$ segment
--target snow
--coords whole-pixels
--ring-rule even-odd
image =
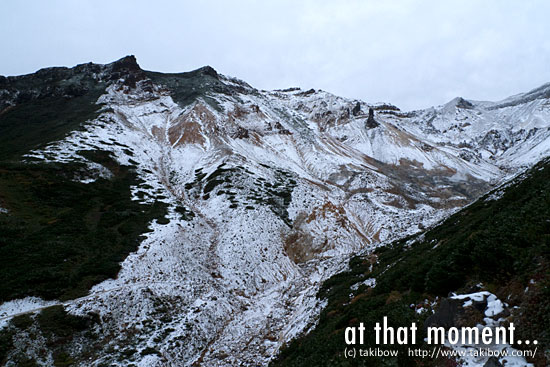
[[[485,313],[486,316],[491,317],[499,314],[504,310],[504,306],[503,304],[495,295],[491,294],[487,299],[488,304]]]
[[[487,306],[485,310],[485,316],[492,317],[500,314],[504,309],[504,304],[493,294],[487,291],[474,292],[476,293],[458,295],[454,294],[449,298],[453,299],[466,300],[463,305],[463,307],[467,307],[472,306],[474,301],[477,302],[487,301]]]
[[[365,280],[352,285],[350,288],[355,291],[362,285],[364,285],[367,287],[374,288],[376,285],[376,279],[374,278],[369,278]]]
[[[477,292],[469,294],[464,294],[460,295],[454,294],[449,298],[456,299],[468,299],[472,301],[476,301],[478,302],[483,301],[486,297],[491,295],[492,294],[487,291],[479,291],[481,292]]]
[[[36,297],[27,297],[22,299],[18,299],[2,303],[0,306],[0,329],[6,326],[11,318],[15,316],[23,314],[28,313],[36,312],[46,307],[58,304],[58,302],[54,301],[46,301],[40,298]]]
[[[506,366],[523,367],[529,367],[534,365],[527,362],[523,356],[520,356],[520,351],[505,343],[495,344],[463,345],[459,344],[455,345],[451,345],[447,343],[446,346],[461,352],[466,352],[465,356],[460,358],[461,362],[461,366],[472,367],[480,366],[484,365],[488,358],[487,354],[476,356],[473,352],[479,348],[486,348],[495,353],[499,353],[499,361],[506,360]],[[508,305],[497,298],[497,296],[487,291],[481,291],[468,294],[454,294],[449,298],[453,299],[464,300],[463,307],[469,307],[473,305],[473,302],[479,302],[486,301],[487,305],[484,311],[484,325],[480,324],[475,327],[481,329],[487,327],[494,328],[499,327],[501,323],[506,320],[500,318],[495,320],[495,317],[502,313]]]

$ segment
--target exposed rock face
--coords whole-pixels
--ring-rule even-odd
[[[456,108],[470,109],[474,107],[474,105],[470,102],[462,98],[459,98],[456,105],[458,107]]]
[[[199,71],[205,75],[208,75],[216,79],[219,79],[219,76],[216,70],[210,66],[206,66],[199,69]]]
[[[361,106],[360,101],[359,103],[358,101],[352,110],[352,114],[355,116],[359,115],[361,112]]]
[[[369,111],[368,118],[365,124],[366,128],[369,129],[375,128],[379,126],[379,124],[374,118],[374,112],[373,108],[369,108]]]
[[[146,79],[146,76],[144,72],[140,67],[137,62],[135,56],[131,55],[123,58],[109,65],[107,68],[110,80],[124,79],[124,85],[135,88],[136,84],[138,81]]]

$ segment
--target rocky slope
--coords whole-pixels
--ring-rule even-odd
[[[102,185],[117,176],[123,166],[135,173],[136,179],[128,183],[129,197],[143,207],[161,203],[166,210],[151,221],[144,240],[127,250],[116,278],[104,280],[99,275],[86,283],[90,292],[59,298],[30,288],[25,299],[12,290],[3,290],[0,317],[6,331],[13,316],[30,316],[28,331],[7,336],[5,362],[12,366],[18,358],[28,358],[42,366],[67,357],[79,365],[203,366],[266,365],[286,342],[312,326],[324,303],[315,296],[323,281],[346,267],[349,256],[414,233],[434,224],[548,154],[550,118],[549,85],[496,103],[469,101],[458,98],[445,105],[421,111],[403,112],[393,105],[345,99],[320,90],[258,90],[239,80],[222,75],[209,67],[178,75],[143,71],[132,56],[107,65],[86,64],[71,68],[49,68],[27,76],[0,78],[0,149],[6,162],[24,161],[23,166],[54,164],[72,168],[66,180],[82,185]],[[71,316],[94,319],[66,337],[62,349],[52,347],[37,312],[51,305],[63,305]],[[21,215],[7,184],[0,191],[0,217],[11,218]],[[41,335],[39,343],[25,343],[31,334]],[[84,337],[94,348],[83,348]],[[96,158],[98,153],[109,156],[109,160]]]
[[[548,366],[550,358],[550,274],[549,270],[550,226],[550,160],[546,158],[531,168],[430,229],[352,258],[349,263],[349,269],[332,277],[324,283],[319,294],[327,303],[314,330],[288,344],[271,366],[399,366],[538,367]],[[492,331],[499,327],[509,328],[513,322],[515,331],[503,340],[463,339],[451,343],[451,333],[443,344],[427,342],[426,327],[463,328]],[[406,345],[377,343],[372,327],[386,316],[391,327],[409,327],[414,322],[418,327],[415,344],[410,339]],[[357,342],[355,348],[384,350],[387,354],[360,356],[345,359],[343,352],[346,348],[345,329],[358,326],[361,321],[366,330],[363,342]],[[399,352],[390,356],[388,351]]]

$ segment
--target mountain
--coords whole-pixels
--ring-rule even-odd
[[[70,68],[48,68],[29,75],[0,78],[0,260],[4,269],[0,281],[0,358],[7,366],[19,363],[142,366],[193,365],[267,365],[289,341],[313,328],[328,301],[316,296],[324,281],[348,267],[348,259],[358,253],[364,254],[431,227],[549,155],[549,85],[497,102],[478,102],[457,98],[443,106],[407,113],[390,104],[345,99],[320,90],[258,90],[240,80],[223,75],[208,66],[187,73],[167,74],[142,70],[132,55],[107,65],[85,64]]]

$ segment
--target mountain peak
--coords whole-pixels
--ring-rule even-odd
[[[474,107],[474,106],[471,102],[467,100],[462,97],[456,97],[449,102],[444,106],[453,107],[466,109],[470,109]]]
[[[198,72],[202,74],[211,76],[217,79],[219,79],[219,75],[217,71],[212,67],[208,65],[197,69]]]
[[[113,69],[113,71],[116,71],[124,69],[138,71],[136,70],[141,70],[136,58],[134,55],[128,55],[120,59],[109,64]]]
[[[107,65],[107,68],[110,72],[110,79],[113,80],[121,79],[124,80],[124,84],[131,87],[135,87],[135,83],[146,78],[145,72],[141,68],[138,63],[134,55],[128,55],[112,63]]]

